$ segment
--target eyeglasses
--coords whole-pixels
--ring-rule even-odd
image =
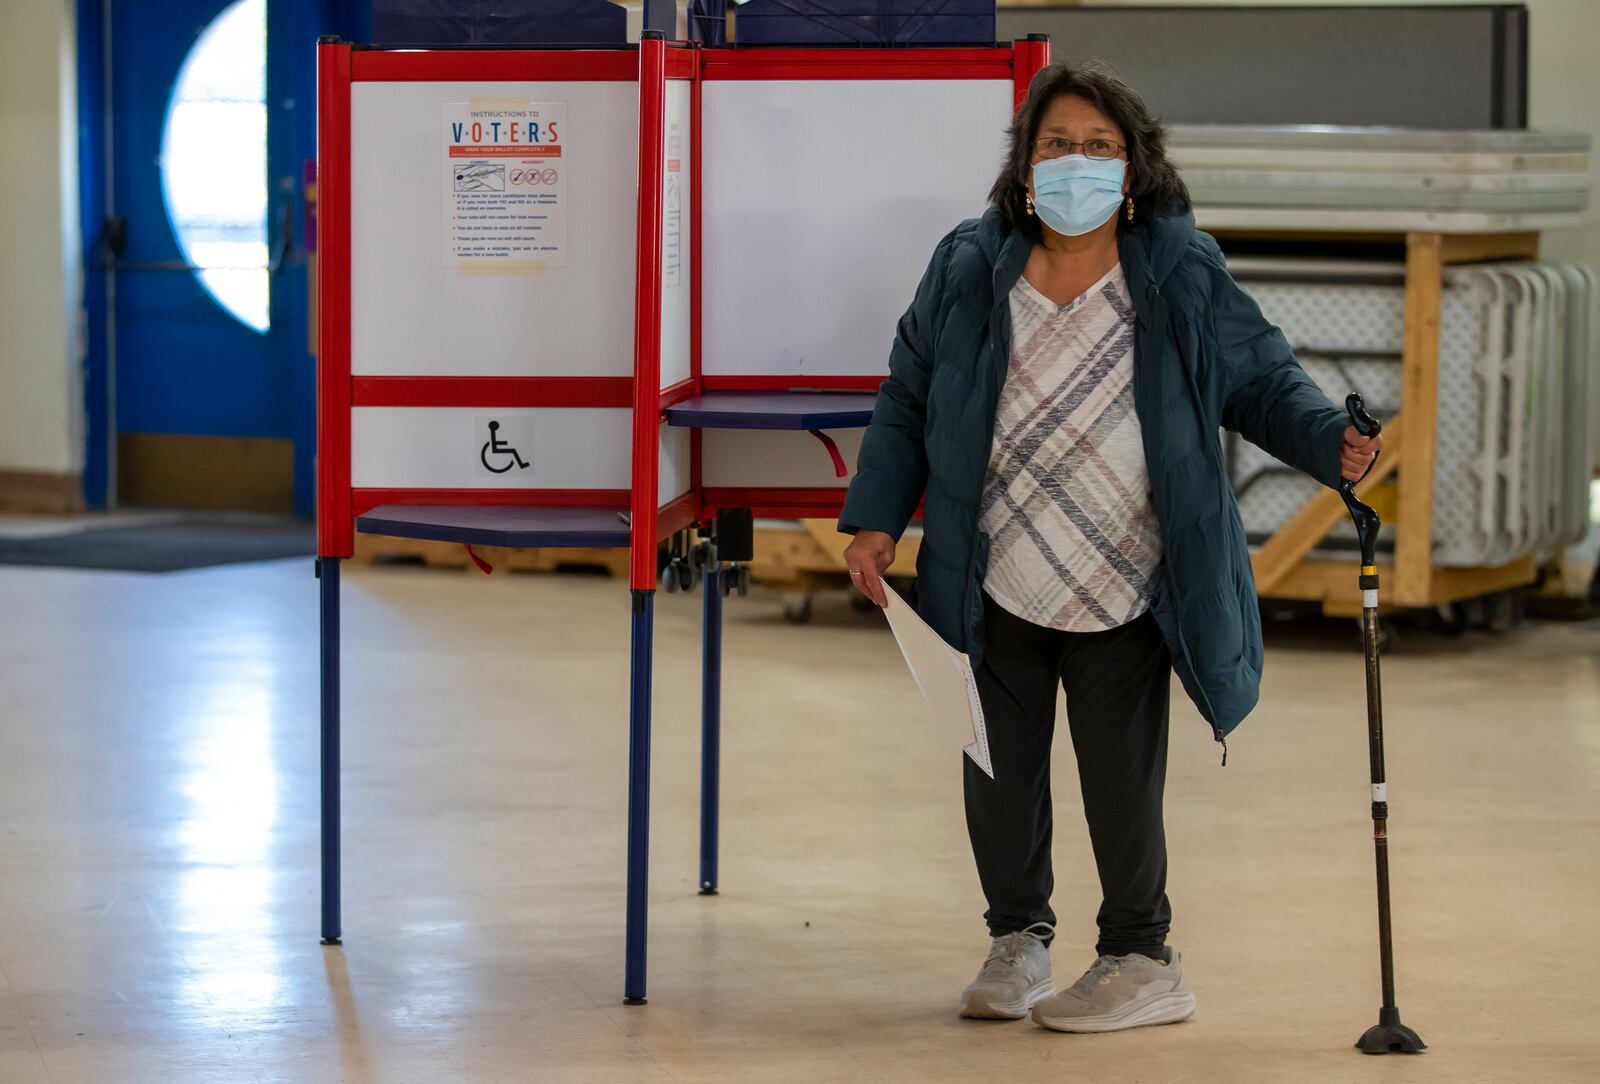
[[[1106,139],[1092,139],[1087,141],[1077,142],[1058,137],[1043,137],[1035,140],[1033,146],[1034,153],[1039,157],[1045,159],[1055,159],[1071,153],[1074,147],[1082,148],[1083,155],[1092,160],[1108,160],[1118,158],[1127,148],[1125,144]]]

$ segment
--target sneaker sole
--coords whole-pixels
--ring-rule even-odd
[[[1036,1006],[1031,1013],[1035,1022],[1049,1029],[1074,1033],[1095,1033],[1117,1031],[1136,1027],[1176,1023],[1192,1016],[1198,1006],[1192,991],[1184,990],[1157,995],[1147,1001],[1134,1003],[1117,1013],[1088,1017],[1051,1017],[1044,1015]]]
[[[966,996],[960,1010],[960,1016],[965,1018],[1018,1020],[1028,1016],[1031,1008],[1040,1001],[1055,994],[1053,979],[1047,979],[1029,990],[1022,1000],[1014,1002],[994,1002],[987,999],[978,991]]]

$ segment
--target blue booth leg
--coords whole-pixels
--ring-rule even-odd
[[[321,941],[326,945],[341,944],[340,851],[340,635],[339,584],[340,558],[319,558],[317,565],[320,600],[320,737],[321,759]]]
[[[628,854],[625,951],[625,1005],[643,1005],[646,1000],[647,917],[652,663],[653,591],[633,589],[632,594],[628,808]]]
[[[716,895],[717,885],[720,749],[720,701],[723,597],[720,588],[720,566],[714,560],[704,570],[702,706],[703,710],[701,844],[699,890],[701,895]]]

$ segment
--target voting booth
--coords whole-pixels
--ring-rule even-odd
[[[339,569],[358,531],[481,545],[623,547],[630,549],[631,674],[625,998],[644,1001],[653,596],[662,573],[688,587],[689,528],[709,539],[719,513],[821,517],[838,513],[897,324],[939,239],[960,221],[982,213],[1014,110],[1050,50],[1043,38],[988,48],[703,48],[648,35],[636,47],[380,50],[328,40],[319,45],[319,185],[318,563],[322,607],[323,941],[339,943]],[[726,560],[704,541],[695,552],[705,614],[701,893],[715,894],[721,614]]]

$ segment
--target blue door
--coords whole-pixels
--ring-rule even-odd
[[[315,39],[320,32],[349,31],[346,0],[79,0],[83,128],[85,234],[104,273],[87,291],[92,326],[87,370],[88,444],[86,494],[91,503],[310,513],[313,507],[314,373],[307,322],[306,165],[315,155]]]

